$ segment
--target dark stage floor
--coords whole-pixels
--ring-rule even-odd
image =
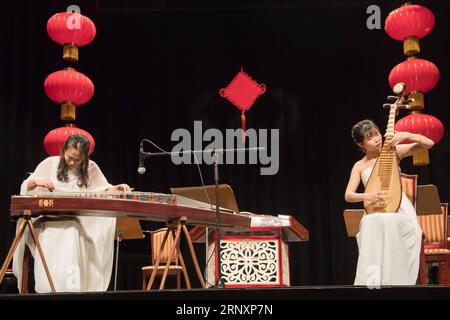
[[[369,289],[365,287],[349,286],[305,286],[274,288],[264,288],[218,289],[214,288],[208,289],[196,289],[137,291],[124,291],[92,293],[70,293],[48,294],[28,294],[24,295],[12,294],[0,294],[0,300],[163,300],[170,301],[195,300],[199,301],[210,300],[222,300],[226,301],[239,300],[256,300],[260,301],[277,300],[284,300],[351,299],[370,299],[381,300],[385,299],[389,300],[394,299],[428,299],[433,300],[446,299],[450,299],[450,286],[436,285],[429,285],[425,286],[397,286],[383,287],[379,289]]]

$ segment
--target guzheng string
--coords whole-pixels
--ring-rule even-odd
[[[68,193],[60,192],[41,192],[35,195],[36,196],[67,197],[76,197],[95,198],[118,199],[138,200],[141,201],[158,203],[171,204],[177,204],[177,196],[175,195],[159,193],[147,192],[139,192],[135,191],[136,192],[72,192]]]

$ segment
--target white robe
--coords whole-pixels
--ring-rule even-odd
[[[115,218],[79,216],[55,219],[44,217],[33,219],[39,239],[56,291],[63,292],[105,291],[108,287],[112,271],[114,248]],[[68,174],[69,182],[58,181],[56,177],[60,156],[54,156],[43,160],[29,178],[22,183],[21,190],[21,195],[35,194],[47,190],[39,186],[31,191],[27,192],[27,185],[30,179],[50,179],[55,187],[54,192],[98,192],[106,190],[110,185],[95,162],[90,159],[88,169],[89,179],[88,188],[80,188],[77,184],[77,177],[69,170]],[[13,271],[18,280],[18,288],[21,289],[23,259],[25,244],[29,246],[32,255],[35,260],[34,268],[35,286],[35,291],[39,293],[52,292],[42,263],[31,236],[30,232],[27,228],[14,255],[13,266]]]
[[[359,249],[359,255],[356,276],[354,284],[376,288],[382,285],[415,285],[418,276],[422,233],[420,228],[414,207],[404,192],[402,198],[400,207],[397,213],[380,213],[366,214],[362,219],[360,225],[360,232],[356,235]],[[368,168],[360,175],[365,186],[371,174],[372,168]]]

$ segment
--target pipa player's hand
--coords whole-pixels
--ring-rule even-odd
[[[394,147],[400,143],[401,143],[410,138],[411,134],[412,133],[406,132],[396,132],[392,138],[391,145],[393,147]]]
[[[386,194],[382,192],[378,192],[376,193],[366,193],[364,194],[365,198],[365,200],[369,202],[374,203],[384,202],[387,198]]]

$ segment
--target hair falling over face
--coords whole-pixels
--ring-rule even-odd
[[[61,150],[61,154],[60,161],[58,167],[57,178],[59,181],[68,182],[68,171],[72,169],[76,169],[78,177],[78,187],[87,187],[89,178],[88,174],[89,160],[89,155],[90,143],[88,139],[84,136],[80,134],[75,134],[68,137],[66,141]],[[67,154],[68,150],[76,150],[78,153],[76,158],[72,160],[72,155]],[[75,165],[72,167],[70,167],[67,161],[72,161]]]

